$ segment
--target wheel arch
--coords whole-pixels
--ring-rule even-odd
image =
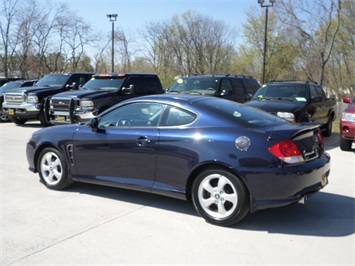
[[[250,196],[250,192],[247,185],[245,181],[242,177],[242,175],[227,165],[221,163],[215,162],[207,162],[207,163],[200,165],[193,170],[190,174],[186,183],[186,189],[185,187],[186,195],[186,199],[189,201],[193,200],[192,199],[192,186],[195,180],[200,173],[206,170],[211,169],[215,169],[224,170],[229,172],[239,178],[240,180],[244,185],[249,196]]]

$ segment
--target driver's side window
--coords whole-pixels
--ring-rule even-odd
[[[163,112],[164,105],[155,103],[148,103],[142,102],[140,103],[134,103],[125,105],[117,108],[106,114],[102,116],[99,122],[99,127],[150,127],[157,126],[161,116]]]

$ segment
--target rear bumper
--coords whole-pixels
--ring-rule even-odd
[[[251,212],[268,208],[284,206],[301,201],[317,192],[327,185],[330,172],[330,156],[326,153],[319,158],[304,164],[290,167],[263,169],[260,171],[251,171],[245,176],[246,180],[246,184],[250,193]]]

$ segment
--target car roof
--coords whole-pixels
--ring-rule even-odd
[[[221,78],[225,77],[232,78],[252,78],[254,77],[243,75],[233,75],[227,74],[223,75],[221,74],[218,74],[214,75],[193,75],[181,77],[181,79],[191,79],[200,78],[198,79],[207,78]]]

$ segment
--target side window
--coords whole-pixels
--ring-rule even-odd
[[[311,98],[318,95],[317,91],[315,86],[311,85],[310,88],[310,94]]]
[[[117,108],[101,117],[99,124],[99,127],[153,127],[157,126],[164,109],[164,105],[162,104],[145,102],[143,103],[134,103],[125,105]]]
[[[235,95],[243,95],[245,94],[243,84],[241,80],[236,78],[233,78],[232,80],[233,88]]]
[[[175,107],[171,107],[168,112],[167,116],[166,117],[165,126],[176,126],[188,124],[192,122],[196,119],[197,116],[194,114],[184,110]]]
[[[231,91],[233,94],[232,89],[232,85],[229,79],[222,79],[221,82],[220,92],[223,93],[228,92],[226,91]]]
[[[131,93],[129,94],[142,94],[144,93],[144,89],[143,82],[142,78],[138,77],[129,77],[125,83],[123,87],[130,88],[131,88]]]
[[[256,80],[254,79],[248,78],[244,78],[243,80],[247,95],[248,94],[254,95],[257,90],[258,90],[260,86]]]
[[[144,86],[144,93],[146,94],[157,93],[155,94],[162,93],[162,89],[161,85],[159,81],[156,77],[145,77],[143,78]]]
[[[322,97],[324,100],[326,97],[324,91],[320,86],[317,86],[316,88],[318,95]]]

